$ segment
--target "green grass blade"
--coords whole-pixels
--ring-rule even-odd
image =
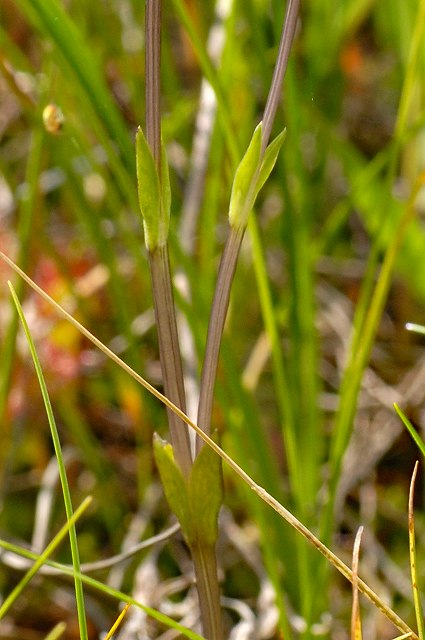
[[[330,499],[323,521],[322,538],[329,540],[333,510],[333,499],[338,481],[342,459],[348,440],[356,409],[358,395],[364,370],[366,366],[391,282],[391,278],[400,245],[407,229],[415,214],[415,199],[425,179],[424,175],[419,177],[403,213],[396,231],[386,253],[380,273],[367,311],[363,311],[365,319],[361,327],[356,327],[357,331],[352,340],[350,359],[346,369],[341,387],[341,401],[336,420],[331,451],[331,478],[329,486]]]
[[[416,430],[410,421],[400,408],[395,402],[394,404],[395,410],[410,434],[415,443],[418,447],[421,452],[423,457],[425,458],[425,444],[421,437]]]
[[[48,559],[71,530],[92,501],[92,497],[87,497],[62,527],[40,556],[35,556],[35,562],[16,586],[3,602],[0,607],[0,620],[4,617],[19,596],[31,580],[41,567]]]
[[[60,622],[49,632],[47,636],[45,636],[44,640],[57,640],[65,633],[66,629],[66,625],[64,622]]]
[[[204,640],[200,635],[189,630],[166,615],[150,607],[146,606],[124,593],[114,589],[95,579],[75,571],[74,569],[66,565],[48,560],[42,563],[57,570],[61,574],[78,579],[83,583],[100,592],[114,599],[128,603],[142,610],[148,615],[171,629],[174,629],[190,640]],[[0,547],[11,552],[36,562],[40,556],[16,545],[12,544],[0,539]]]
[[[73,510],[71,496],[59,437],[47,388],[41,366],[29,328],[27,323],[20,302],[13,287],[9,282],[9,287],[20,319],[26,336],[36,371],[48,419],[59,470],[59,474],[61,482],[66,514],[69,521],[73,516]],[[75,577],[75,591],[80,633],[81,640],[88,640],[88,635],[83,592],[81,580]],[[77,538],[75,526],[73,524],[69,529],[70,544],[73,564],[75,571],[79,572],[80,565]]]

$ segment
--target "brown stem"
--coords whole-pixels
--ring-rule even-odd
[[[160,357],[165,395],[178,407],[185,411],[185,397],[182,366],[179,346],[174,303],[171,281],[168,251],[167,246],[163,245],[149,253],[149,258],[156,324],[158,333]],[[176,460],[180,466],[185,476],[189,475],[192,463],[189,435],[187,425],[171,411],[167,409],[171,439]]]
[[[243,230],[237,229],[231,229],[221,260],[210,317],[201,380],[197,424],[209,435],[213,403],[215,382],[222,336],[229,303],[231,286],[236,268],[239,251],[243,237]],[[203,445],[202,441],[197,437],[197,452]]]
[[[272,80],[263,116],[263,126],[262,153],[263,155],[267,147],[277,109],[279,104],[281,95],[283,82],[287,67],[290,51],[296,28],[299,11],[300,0],[289,0],[287,4],[285,19],[280,42],[279,49]]]
[[[217,578],[217,565],[215,548],[195,545],[191,547],[191,553],[194,564],[196,581],[200,604],[203,632],[204,636],[209,640],[221,640],[223,636],[221,617],[219,584]]]
[[[214,297],[207,335],[207,341],[202,372],[197,423],[206,433],[210,434],[210,429],[214,392],[218,363],[220,346],[230,298],[230,293],[239,253],[245,229],[231,229],[221,261]],[[262,155],[266,149],[279,102],[290,50],[295,32],[299,9],[299,0],[289,0],[287,7],[278,56],[266,105],[263,120]],[[197,437],[197,452],[202,446],[202,441]]]
[[[161,154],[160,150],[161,140],[160,109],[160,74],[161,52],[161,0],[146,0],[145,28],[145,40],[146,44],[145,57],[145,70],[146,92],[145,96],[146,118],[146,139],[150,147],[161,179],[160,170],[161,172]]]
[[[167,244],[157,247],[149,252],[149,258],[155,314],[158,334],[161,366],[165,393],[169,399],[181,409],[185,411],[185,397],[182,366],[180,353]],[[145,60],[146,90],[146,139],[149,145],[157,167],[160,183],[161,181],[161,134],[160,111],[160,74],[161,52],[161,0],[147,0],[145,22],[146,43]],[[185,476],[189,474],[192,463],[188,427],[168,410],[168,420],[175,457]]]

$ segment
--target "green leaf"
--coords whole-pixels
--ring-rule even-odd
[[[188,494],[187,485],[179,466],[175,462],[173,449],[171,445],[155,434],[154,437],[154,456],[160,475],[164,491],[168,504],[179,520],[185,538],[189,540],[191,525],[191,513]]]
[[[145,241],[147,249],[151,251],[158,246],[159,238],[159,225],[161,204],[160,197],[160,184],[157,170],[152,153],[141,128],[139,126],[136,136],[136,159],[138,190],[139,204],[143,219],[145,235]]]
[[[58,466],[67,520],[73,523],[69,528],[69,535],[73,568],[76,573],[80,570],[80,566],[79,551],[76,530],[74,522],[75,515],[73,509],[71,495],[59,436],[47,387],[41,365],[29,327],[19,300],[12,284],[9,282],[9,288],[26,337],[36,372],[41,392],[45,407]],[[80,636],[81,640],[87,640],[88,636],[84,597],[83,589],[81,580],[76,575],[74,580]],[[31,576],[31,571],[26,575]]]
[[[255,197],[256,197],[270,175],[275,165],[277,158],[286,136],[286,129],[284,129],[268,146],[265,152],[256,186],[256,190]]]
[[[394,407],[398,415],[409,432],[412,438],[418,447],[421,452],[423,457],[425,458],[425,444],[423,440],[410,421],[404,413],[396,403],[394,403]]]
[[[236,171],[233,183],[229,209],[229,222],[232,227],[246,227],[248,216],[253,206],[256,194],[255,189],[260,167],[261,144],[262,138],[262,122],[257,125],[247,150],[240,163]]]
[[[223,499],[223,490],[220,457],[209,447],[203,446],[195,460],[192,469],[189,482],[189,498],[192,517],[189,543],[197,542],[203,546],[213,546],[217,540],[218,532],[218,515]]]
[[[270,144],[267,148],[261,160],[262,122],[256,128],[247,150],[237,169],[234,180],[232,190],[229,209],[229,219],[230,225],[234,228],[244,228],[247,223],[249,214],[254,205],[256,197],[273,170],[280,150],[286,135],[286,130],[283,130]]]

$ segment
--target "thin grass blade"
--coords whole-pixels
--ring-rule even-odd
[[[412,476],[410,485],[408,507],[408,520],[409,542],[409,550],[411,577],[411,582],[412,586],[414,606],[418,631],[419,639],[424,640],[425,634],[424,614],[418,584],[416,545],[415,536],[414,513],[414,494],[415,482],[419,464],[420,463],[416,462]]]
[[[60,622],[49,632],[47,636],[45,636],[44,640],[57,640],[65,633],[67,625],[63,622]]]
[[[52,554],[75,525],[76,522],[92,502],[92,497],[87,497],[63,526],[46,548],[40,556],[34,556],[35,561],[33,565],[12,591],[6,598],[0,607],[0,620],[4,617],[19,596],[43,564],[47,562],[48,558]]]
[[[362,533],[363,533],[363,527],[360,527],[356,535],[352,557],[352,570],[353,574],[352,589],[352,605],[351,628],[351,640],[362,640],[362,632],[359,602],[358,579],[358,574],[359,556]]]
[[[27,339],[39,383],[47,415],[58,465],[65,507],[66,515],[69,521],[73,516],[73,510],[71,496],[58,432],[47,388],[39,359],[36,351],[34,342],[20,303],[12,284],[8,284],[20,319]],[[83,591],[81,581],[75,576],[75,589],[77,610],[81,640],[88,640],[88,634]],[[75,525],[69,527],[69,533],[72,561],[75,570],[78,574],[80,567],[79,552]]]
[[[421,452],[423,457],[425,458],[425,444],[421,437],[407,417],[396,403],[394,403],[395,410],[410,434],[415,443],[418,447]]]
[[[190,640],[205,640],[202,636],[186,628],[166,615],[150,607],[146,606],[124,593],[114,589],[99,581],[80,573],[76,574],[73,568],[53,561],[46,560],[44,564],[51,567],[72,578],[77,577],[81,582],[102,593],[116,600],[125,602],[142,610],[149,616],[166,626],[177,631],[182,635]],[[39,556],[23,548],[0,539],[0,547],[30,560],[37,561]]]

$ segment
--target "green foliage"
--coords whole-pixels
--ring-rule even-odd
[[[328,543],[338,543],[369,510],[362,503],[364,478],[354,477],[347,507],[339,490],[349,484],[343,464],[356,424],[362,434],[371,429],[370,446],[379,449],[374,427],[395,419],[388,407],[397,399],[403,421],[420,445],[421,407],[400,382],[421,355],[424,344],[404,335],[405,321],[423,322],[425,236],[421,219],[423,205],[417,177],[423,170],[424,0],[381,2],[354,0],[305,3],[274,129],[278,133],[261,158],[261,119],[272,76],[285,2],[256,0],[230,4],[228,14],[215,17],[216,2],[171,0],[164,13],[162,89],[163,155],[160,179],[142,133],[137,134],[138,163],[133,150],[137,125],[144,127],[143,4],[130,1],[103,3],[15,0],[0,7],[0,99],[3,103],[0,146],[0,200],[12,206],[1,210],[0,247],[135,369],[159,387],[156,334],[152,329],[150,280],[139,213],[141,204],[148,252],[168,239],[172,274],[176,274],[178,313],[185,318],[186,369],[196,378],[201,367],[216,272],[228,229],[226,214],[230,197],[230,225],[248,229],[238,264],[221,352],[212,426],[218,429],[223,447],[262,486]],[[79,451],[69,488],[77,505],[89,489],[97,508],[88,517],[98,555],[118,553],[135,511],[146,508],[156,478],[151,435],[165,424],[163,408],[147,394],[130,385],[74,331],[61,323],[17,281],[16,290],[38,331],[40,360],[63,442]],[[32,505],[53,450],[38,389],[17,338],[17,315],[2,314],[10,296],[6,286],[1,289],[0,350],[0,483],[3,487],[2,526],[6,536],[32,538]],[[225,469],[226,502],[238,526],[262,552],[262,569],[272,581],[279,609],[279,627],[286,639],[310,639],[330,610],[340,617],[335,625],[348,627],[345,593],[324,562]],[[170,445],[154,444],[154,450],[169,503],[181,521],[185,536],[215,541],[219,496],[217,459],[204,447],[187,480],[175,465]],[[365,527],[386,549],[404,568],[408,565],[404,507],[396,506],[393,519],[388,515],[392,481],[405,493],[405,452],[409,445],[403,441],[378,468],[365,470],[365,478],[379,478],[374,487],[377,507]],[[66,119],[56,136],[44,130],[41,113],[48,103],[58,104]],[[387,576],[388,590],[409,624],[414,624],[411,602]],[[196,153],[195,122],[207,114],[202,163]],[[378,407],[380,394],[369,398],[370,369],[391,399]],[[16,579],[12,568],[2,567],[1,588],[9,593]],[[200,81],[208,81],[216,102],[199,104]],[[164,522],[164,505],[156,504],[147,536]],[[123,585],[132,591],[139,559],[124,570]],[[227,594],[229,566],[237,552],[223,553],[223,593]],[[224,47],[218,54],[207,40],[218,26]],[[303,630],[294,630],[292,611],[303,619]],[[49,532],[63,523],[54,508]],[[165,581],[177,570],[174,564],[161,569]],[[417,517],[418,539],[423,539],[423,522]],[[419,576],[425,570],[418,552]],[[249,592],[253,610],[262,613]],[[408,201],[417,186],[418,199]],[[0,268],[3,283],[10,276]]]
[[[142,130],[139,127],[136,137],[136,157],[139,203],[145,231],[145,240],[148,251],[152,251],[166,243],[168,236],[171,201],[171,195],[168,166],[164,144],[161,145],[162,156],[161,165],[161,181],[152,154]]]
[[[186,538],[190,536],[192,516],[191,508],[186,483],[179,465],[175,463],[172,445],[162,440],[156,435],[154,438],[154,452],[156,464],[160,473],[163,488],[168,502],[172,511],[176,514]]]
[[[246,152],[236,171],[233,183],[229,209],[229,222],[231,227],[237,229],[246,227],[249,214],[253,207],[259,192],[269,177],[274,166],[285,137],[285,131],[281,132],[262,154],[262,122],[255,129],[255,130]]]
[[[217,540],[218,532],[217,523],[219,510],[222,504],[223,494],[220,470],[220,459],[209,447],[204,446],[196,458],[189,477],[185,479],[179,467],[175,462],[172,448],[170,444],[162,441],[157,435],[154,439],[154,449],[155,459],[161,476],[161,480],[168,503],[180,522],[184,536],[190,546],[195,545],[213,547]]]

